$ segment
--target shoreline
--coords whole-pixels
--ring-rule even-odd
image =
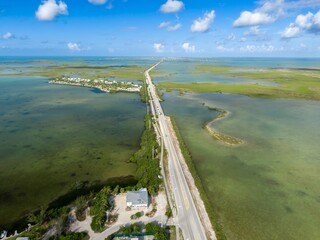
[[[68,78],[62,77],[64,78],[47,81],[50,84],[64,85],[85,87],[97,89],[103,92],[108,93],[126,92],[129,93],[139,93],[142,87],[138,85],[131,83],[120,82],[104,80],[94,80],[75,78]]]
[[[238,146],[242,145],[246,143],[244,140],[225,134],[221,133],[214,128],[209,125],[211,125],[215,122],[225,119],[231,116],[231,112],[224,110],[225,109],[206,107],[211,111],[216,111],[220,113],[219,115],[211,120],[204,123],[202,128],[208,132],[211,137],[220,143],[226,146]]]

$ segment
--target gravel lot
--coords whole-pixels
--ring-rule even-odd
[[[151,203],[148,208],[134,209],[127,211],[126,208],[126,194],[119,194],[115,197],[115,201],[116,205],[114,211],[111,213],[115,213],[119,214],[117,222],[107,228],[104,232],[100,233],[94,233],[91,229],[90,224],[92,219],[88,214],[86,220],[80,222],[76,220],[71,224],[70,229],[71,231],[78,232],[85,231],[89,233],[90,239],[99,240],[104,240],[108,236],[113,233],[119,230],[120,226],[131,224],[138,222],[146,223],[155,221],[161,223],[165,224],[167,220],[165,214],[167,203],[166,196],[164,192],[160,192],[156,198],[154,199],[157,205],[157,211],[153,217],[147,217],[145,214],[153,209]],[[130,219],[131,215],[143,210],[143,215],[141,218],[134,220]]]

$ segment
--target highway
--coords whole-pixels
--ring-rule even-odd
[[[203,240],[207,239],[206,235],[194,202],[190,192],[190,190],[180,164],[179,158],[174,143],[173,133],[169,129],[167,121],[162,108],[154,85],[152,82],[149,72],[159,65],[162,61],[145,71],[145,77],[150,100],[150,105],[151,111],[158,123],[163,141],[168,153],[168,170],[176,208],[176,213],[174,217],[174,220],[176,227],[181,229],[185,240]]]

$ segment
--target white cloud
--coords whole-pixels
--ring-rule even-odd
[[[252,11],[243,11],[238,19],[234,21],[233,27],[254,26],[272,23],[287,14],[289,10],[319,7],[320,5],[320,0],[293,0],[289,1],[283,0],[260,0],[257,1],[260,6]]]
[[[171,22],[161,22],[158,27],[159,28],[166,28],[166,30],[170,32],[175,31],[181,28],[183,26],[179,23],[178,23],[175,25],[171,25]]]
[[[184,3],[182,1],[174,0],[168,0],[167,2],[160,7],[160,11],[164,13],[175,13],[181,11],[184,7]]]
[[[44,0],[41,5],[39,5],[38,9],[35,14],[38,20],[43,21],[50,21],[54,20],[55,17],[59,15],[68,15],[68,8],[66,4],[62,1],[59,1],[59,3],[56,2],[56,0]]]
[[[286,4],[284,0],[275,0],[273,1],[262,1],[262,6],[259,8],[255,10],[255,12],[270,13],[272,13],[275,18],[279,18],[279,17],[284,15],[285,13]]]
[[[184,43],[183,43],[181,47],[185,50],[186,53],[190,53],[195,52],[195,46],[190,44],[191,43],[186,42]]]
[[[198,19],[193,21],[193,23],[191,27],[191,32],[207,32],[210,28],[211,23],[214,21],[215,16],[215,12],[213,9],[212,11],[204,14],[203,18],[198,18]]]
[[[167,27],[167,31],[171,32],[174,31],[175,31],[181,28],[182,25],[179,23],[173,26],[169,26]]]
[[[67,48],[68,46],[69,50],[74,51],[81,51],[81,47],[80,44],[76,43],[69,42],[67,45]]]
[[[320,6],[320,1],[318,0],[300,0],[293,2],[289,2],[285,4],[285,7],[288,9],[305,8],[318,7]]]
[[[298,27],[305,28],[310,28],[312,25],[311,21],[313,18],[313,14],[310,12],[309,12],[305,15],[303,15],[301,14],[296,17],[296,21],[295,22]]]
[[[291,38],[296,37],[298,36],[300,32],[304,30],[310,33],[313,33],[318,34],[320,31],[320,10],[315,14],[309,12],[305,15],[301,14],[297,16],[295,22],[290,24],[281,34],[282,38],[287,38],[287,39]]]
[[[106,1],[108,0],[88,0],[89,2],[90,3],[96,5],[103,5],[108,2]]]
[[[233,41],[236,40],[236,36],[232,33],[227,37],[227,40]]]
[[[300,28],[294,24],[290,24],[281,34],[281,37],[286,39],[291,38],[297,37],[300,33]]]
[[[252,26],[266,24],[271,23],[275,21],[275,19],[268,14],[267,13],[259,12],[255,12],[243,11],[238,19],[234,21],[233,26],[235,27],[239,27]]]
[[[277,48],[271,44],[263,44],[261,45],[247,45],[243,47],[240,48],[240,51],[245,52],[253,53],[258,52],[269,52],[282,51],[283,49],[282,47],[278,48]]]
[[[13,39],[14,37],[14,35],[10,32],[5,32],[7,33],[3,34],[2,38],[6,40]]]
[[[316,29],[320,30],[320,10],[314,15],[313,20],[313,24],[312,28],[315,29]]]
[[[159,28],[164,28],[168,27],[171,23],[169,22],[161,22],[158,27]]]
[[[252,26],[254,27],[250,27],[250,29],[243,34],[246,36],[257,36],[261,34],[261,32],[259,26]]]
[[[234,48],[228,48],[223,45],[219,45],[215,48],[219,51],[224,52],[233,52],[234,50]]]
[[[153,47],[157,53],[161,53],[164,52],[164,48],[165,48],[163,44],[159,43],[155,43],[154,42]]]

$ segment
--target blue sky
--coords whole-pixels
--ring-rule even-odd
[[[66,0],[0,0],[0,56],[19,55],[53,56],[57,55],[68,56],[151,56],[226,57],[233,56],[272,57],[320,57],[320,0],[279,0],[245,1],[224,0],[218,1],[206,0]]]

